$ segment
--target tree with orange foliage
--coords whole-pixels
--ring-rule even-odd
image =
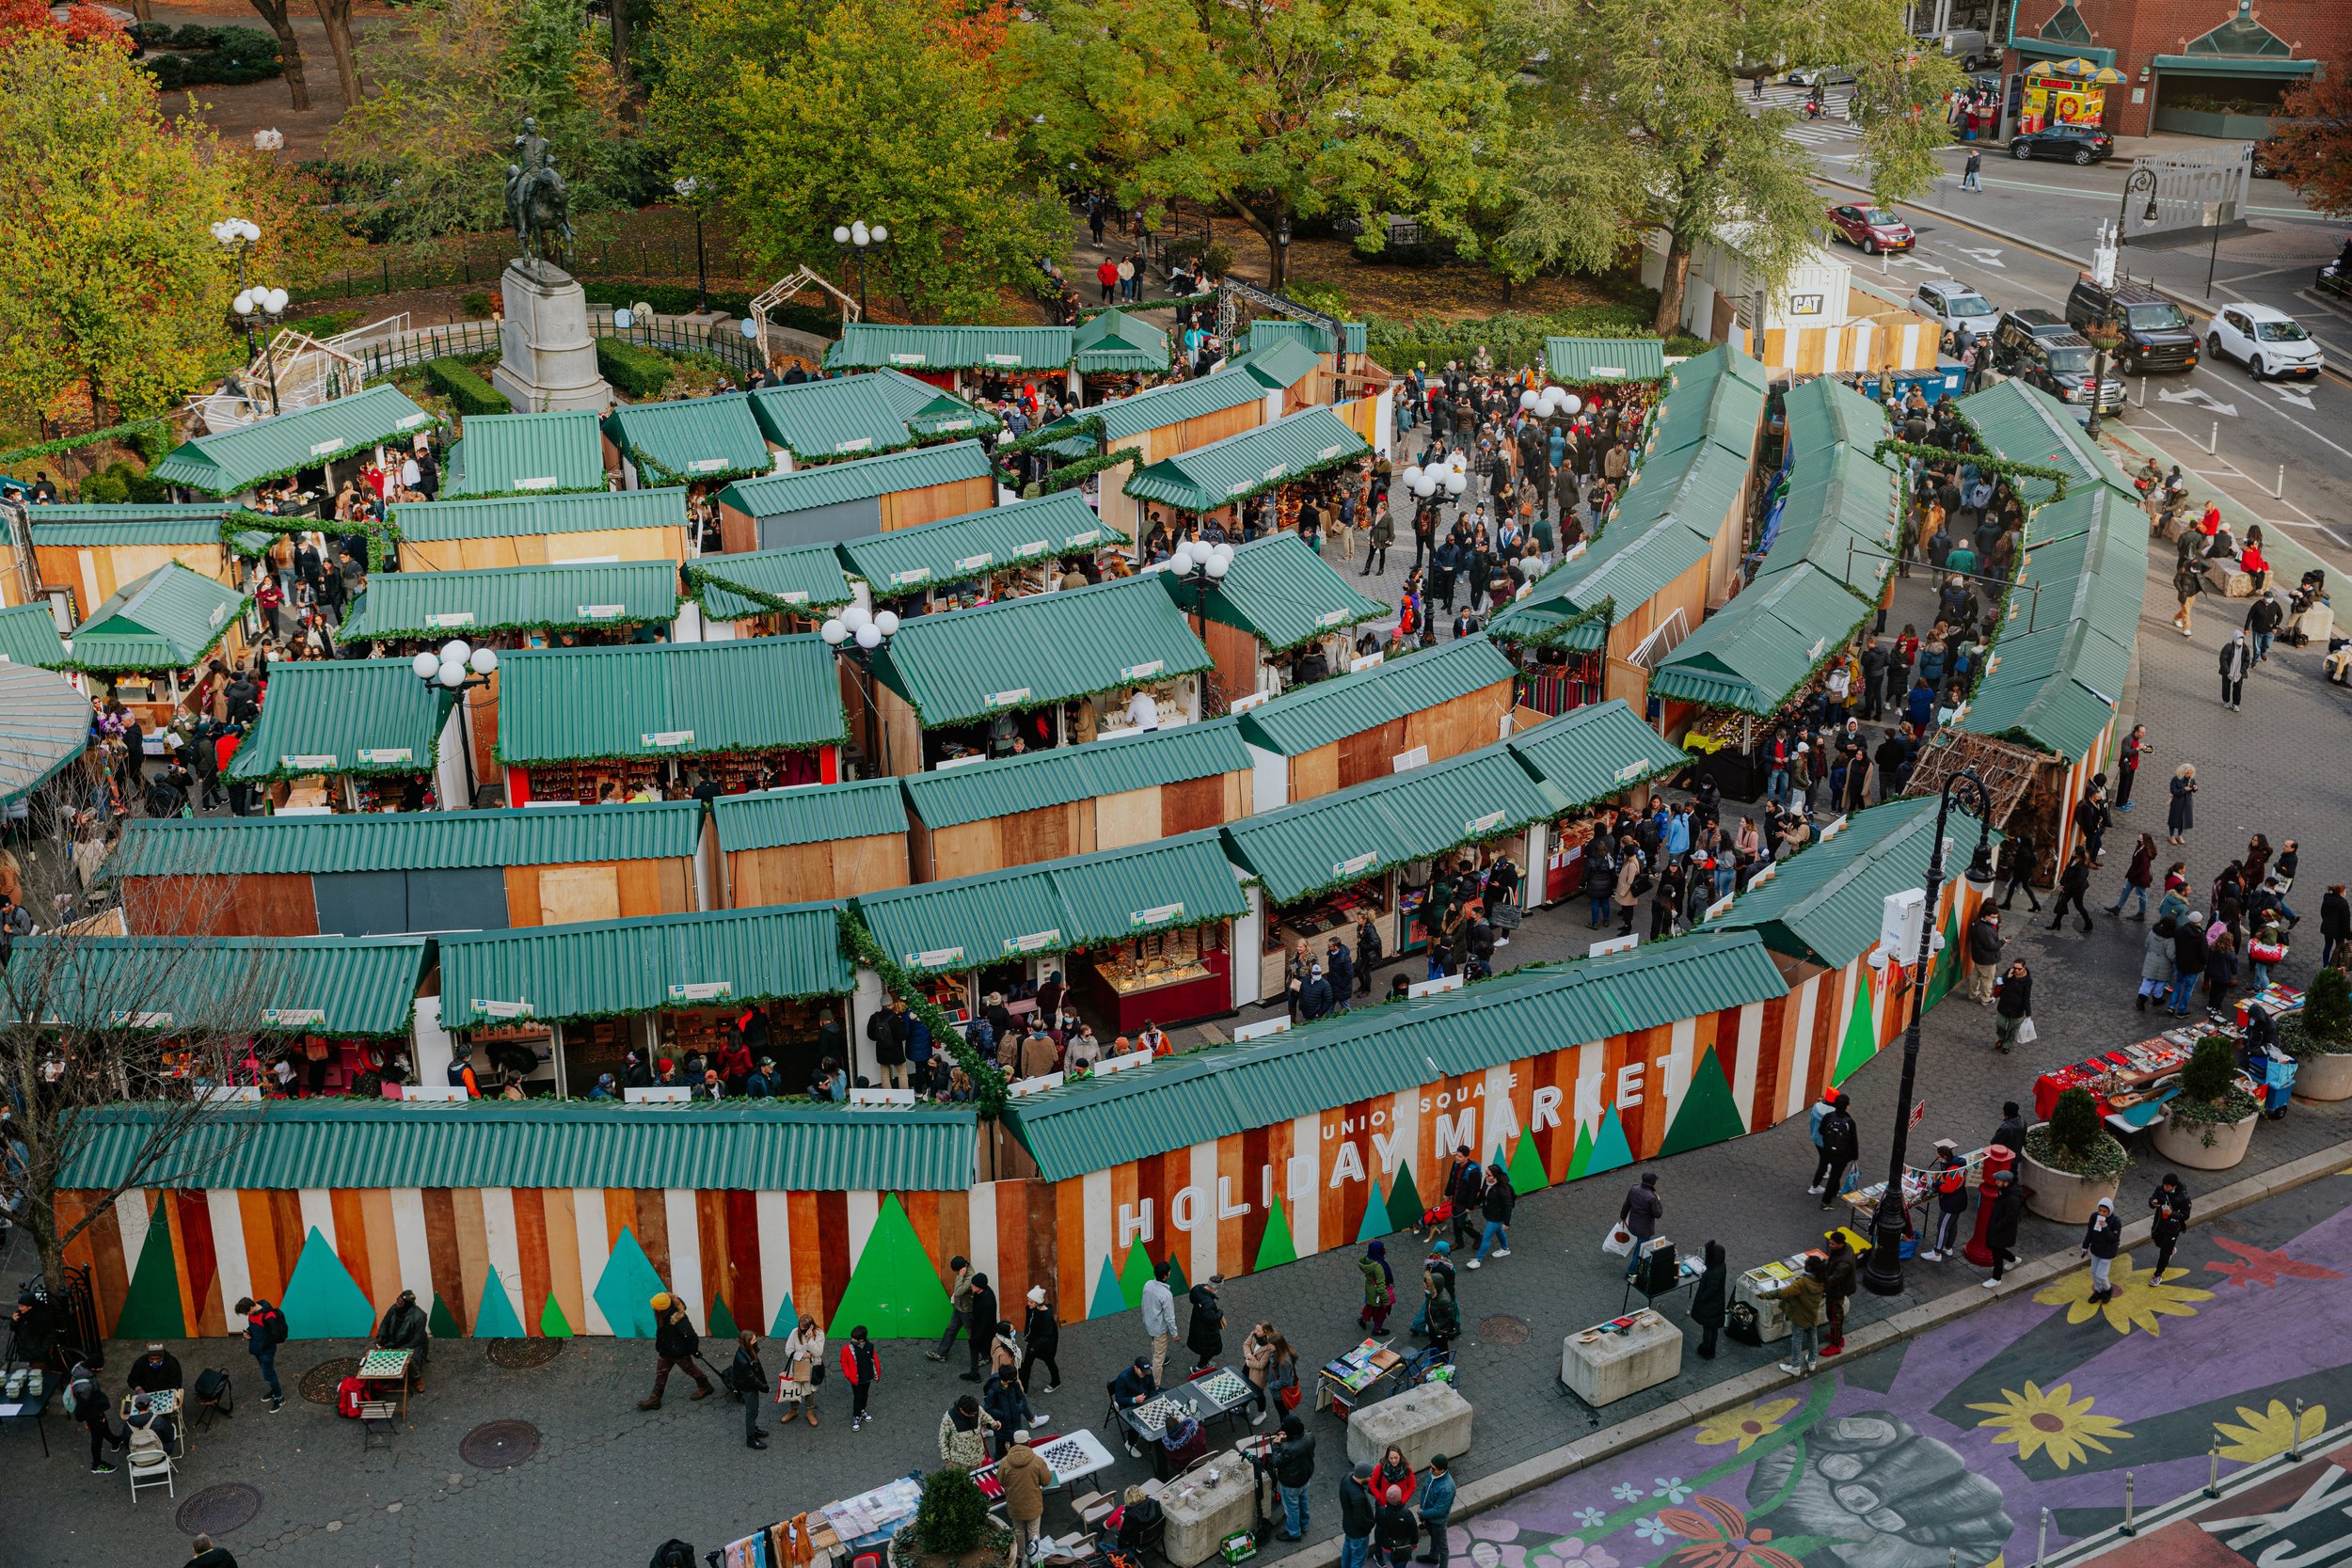
[[[2315,210],[2332,216],[2352,216],[2352,51],[2345,52],[2324,74],[2305,78],[2283,96],[2265,159],[2280,180],[2298,192]]]
[[[73,45],[112,44],[128,53],[132,46],[128,34],[107,12],[93,5],[76,4],[69,8],[62,22],[55,18],[45,0],[0,0],[0,48],[15,42],[24,35],[34,34],[55,37]]]

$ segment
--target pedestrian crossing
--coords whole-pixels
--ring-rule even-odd
[[[1739,103],[1753,109],[1770,108],[1801,111],[1800,118],[1784,132],[1788,139],[1807,147],[1819,149],[1846,148],[1860,140],[1861,131],[1846,118],[1851,89],[1841,87],[1825,89],[1823,117],[1817,120],[1803,119],[1801,112],[1810,88],[1784,83],[1766,86],[1762,98],[1756,98],[1745,85],[1735,89]]]

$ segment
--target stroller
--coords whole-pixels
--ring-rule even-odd
[[[1417,1351],[1405,1363],[1398,1374],[1399,1389],[1408,1389],[1431,1382],[1454,1383],[1455,1370],[1454,1355],[1450,1347],[1428,1346]]]

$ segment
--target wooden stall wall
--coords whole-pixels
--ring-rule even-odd
[[[682,859],[505,867],[509,925],[515,927],[599,921],[693,911],[696,906],[691,862]]]
[[[915,881],[944,880],[1104,850],[1127,847],[1240,819],[1250,813],[1251,774],[1236,770],[932,830],[912,822],[909,858]]]
[[[131,934],[138,936],[313,936],[319,934],[311,879],[308,874],[286,873],[189,877],[129,877],[122,879],[122,901]]]
[[[727,855],[727,907],[738,909],[850,897],[907,885],[911,878],[907,835],[898,833],[733,852]]]
[[[686,534],[682,526],[430,541],[403,540],[399,546],[400,567],[410,572],[525,566],[580,562],[664,560],[682,564],[687,555]]]
[[[1261,651],[1257,640],[1246,630],[1199,617],[1188,617],[1214,661],[1214,677],[1228,703],[1251,695],[1258,689],[1258,672]]]
[[[934,1338],[947,1323],[947,1259],[962,1254],[1014,1300],[1046,1275],[1030,1214],[1043,1185],[1012,1180],[953,1192],[791,1192],[668,1189],[468,1188],[201,1191],[133,1189],[103,1204],[67,1256],[90,1270],[103,1331],[110,1338],[186,1338],[243,1331],[233,1303],[247,1294],[279,1303],[294,1338],[364,1338],[404,1288],[428,1306],[437,1336],[483,1338],[651,1337],[650,1297],[663,1290],[677,1295],[707,1337],[730,1338],[742,1325],[781,1336],[806,1311],[838,1336],[861,1322],[882,1338]],[[57,1203],[69,1224],[92,1212],[96,1195],[62,1193]]]
[[[882,531],[892,531],[989,509],[996,503],[996,484],[993,478],[986,476],[885,494],[881,499]]]
[[[179,545],[78,546],[35,546],[33,553],[40,582],[45,587],[65,587],[73,590],[79,613],[85,617],[113,595],[119,588],[174,562],[214,580],[233,585],[238,576],[233,560],[221,544],[198,542]]]
[[[1290,800],[1292,803],[1394,774],[1399,759],[1425,747],[1428,754],[1415,765],[1440,762],[1504,738],[1503,721],[1511,712],[1512,683],[1506,680],[1442,704],[1359,732],[1290,758]]]

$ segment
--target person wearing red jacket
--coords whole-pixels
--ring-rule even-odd
[[[850,1386],[852,1396],[852,1431],[859,1429],[869,1419],[867,1405],[873,1386],[879,1381],[881,1370],[879,1348],[863,1323],[853,1327],[840,1353],[840,1363],[845,1380]]]
[[[1102,292],[1102,301],[1106,304],[1113,303],[1119,283],[1118,261],[1114,259],[1107,259],[1097,268],[1097,277]]]

